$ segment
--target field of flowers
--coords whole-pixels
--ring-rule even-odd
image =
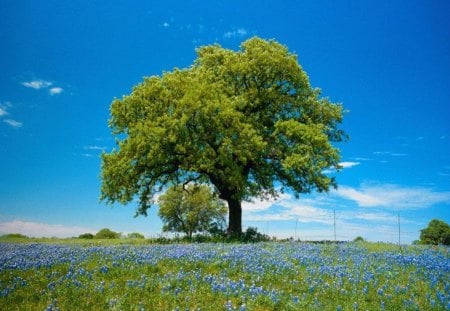
[[[119,245],[98,246],[0,243],[0,310],[220,310],[450,310],[450,257],[448,248],[423,248],[415,247],[374,249],[365,244],[320,245],[301,243],[211,244],[148,245],[144,246]]]

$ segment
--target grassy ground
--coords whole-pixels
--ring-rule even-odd
[[[104,245],[108,246],[119,245],[144,245],[153,244],[150,240],[146,239],[131,239],[127,238],[119,239],[90,239],[68,238],[19,238],[1,237],[0,235],[0,243],[12,243],[23,244],[38,243],[43,244],[66,245],[76,245],[87,246]]]
[[[401,250],[395,245],[369,243],[334,245],[318,245],[299,243],[211,244],[150,245],[144,240],[96,240],[84,241],[72,240],[19,241],[23,243],[0,243],[0,310],[278,310],[450,310],[450,264],[448,248],[405,247]]]

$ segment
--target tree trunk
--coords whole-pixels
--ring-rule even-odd
[[[229,219],[228,228],[227,230],[228,234],[241,234],[242,232],[242,215],[241,202],[242,201],[230,198],[226,201],[228,202],[229,212]]]

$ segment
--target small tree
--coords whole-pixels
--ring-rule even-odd
[[[421,230],[420,241],[424,244],[431,244],[436,245],[441,244],[446,245],[450,245],[450,226],[446,222],[437,219],[433,219],[428,225],[428,227]]]
[[[143,235],[139,233],[131,233],[127,235],[127,238],[134,239],[143,239],[145,238],[144,235]]]
[[[166,193],[158,198],[158,202],[160,207],[159,214],[164,224],[163,231],[172,231],[185,233],[188,237],[192,237],[192,233],[206,231],[216,224],[220,224],[225,222],[225,217],[227,210],[225,205],[211,190],[207,185],[190,185],[186,187],[180,186],[174,186],[168,189]]]
[[[103,228],[95,234],[95,238],[98,239],[115,239],[120,238],[120,233],[118,233],[113,231],[108,228]]]

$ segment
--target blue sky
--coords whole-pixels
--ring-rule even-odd
[[[41,1],[5,0],[0,5],[0,163],[0,233],[19,232],[34,236],[73,236],[107,227],[120,232],[141,232],[148,236],[155,236],[161,232],[161,223],[157,216],[157,207],[152,209],[148,217],[133,218],[136,205],[110,207],[100,202],[100,153],[114,148],[114,140],[107,125],[111,100],[128,93],[143,77],[189,66],[195,58],[195,48],[201,45],[216,43],[236,50],[242,41],[255,35],[265,38],[274,38],[296,53],[313,86],[321,88],[324,96],[343,104],[348,111],[342,126],[352,139],[336,146],[341,149],[344,170],[337,175],[339,189],[326,194],[303,195],[297,200],[289,192],[276,201],[244,203],[243,226],[257,226],[260,231],[281,237],[295,236],[304,239],[334,239],[334,216],[337,238],[349,240],[359,235],[374,241],[398,242],[398,215],[400,219],[401,242],[408,243],[418,238],[420,230],[434,217],[450,223],[450,26],[448,1],[114,1]]]

